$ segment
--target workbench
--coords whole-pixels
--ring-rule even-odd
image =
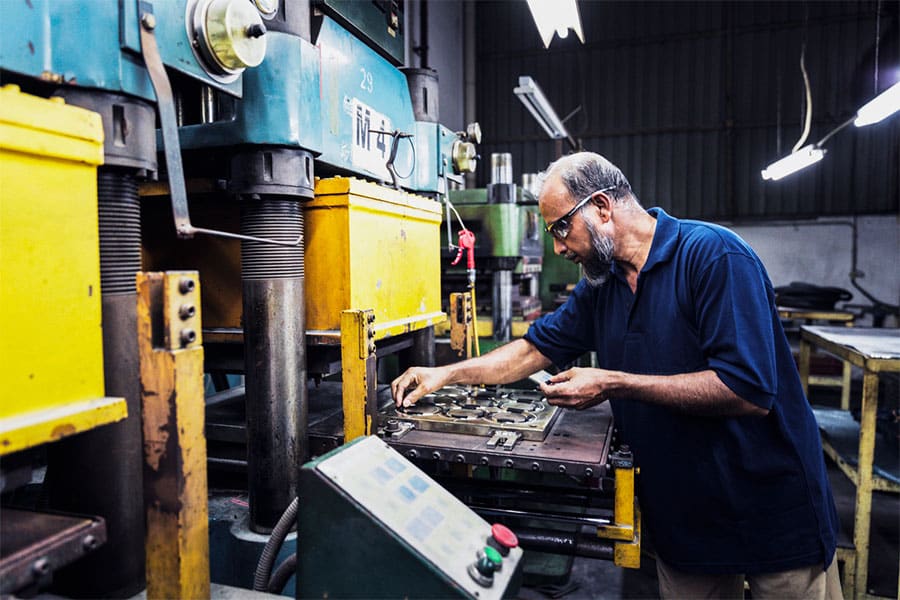
[[[866,598],[867,590],[871,507],[873,490],[900,493],[900,486],[897,481],[876,475],[873,471],[875,452],[876,422],[880,374],[886,372],[900,372],[900,330],[894,329],[823,326],[802,326],[799,365],[804,392],[808,392],[811,347],[816,347],[863,370],[863,383],[858,432],[858,457],[856,466],[843,459],[828,439],[827,431],[819,424],[823,432],[823,449],[857,487],[853,533],[853,549],[839,549],[838,556],[845,561],[843,589],[846,598]]]
[[[853,327],[856,314],[847,311],[814,309],[778,306],[777,310],[782,321],[794,321],[804,325],[812,325],[818,323],[823,323]],[[849,404],[851,377],[851,363],[843,360],[842,375],[838,377],[823,375],[810,375],[808,381],[810,385],[841,387],[841,409],[848,410]],[[799,335],[799,328],[789,331]],[[789,332],[787,323],[785,325],[786,333]]]

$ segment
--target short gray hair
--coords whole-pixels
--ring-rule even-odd
[[[581,152],[564,156],[551,163],[546,170],[538,176],[539,193],[548,177],[557,174],[572,196],[575,202],[597,191],[607,187],[616,186],[609,193],[616,201],[631,199],[639,205],[637,197],[633,194],[630,184],[620,169],[601,155],[590,152]]]

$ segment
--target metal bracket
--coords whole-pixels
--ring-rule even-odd
[[[413,154],[413,166],[410,174],[401,177],[397,172],[394,164],[396,159],[399,143],[401,139],[411,139],[415,135],[398,130],[389,131],[377,130],[369,130],[370,135],[374,133],[387,135],[391,137],[391,146],[388,159],[385,165],[392,178],[392,186],[399,191],[400,185],[397,178],[407,179],[411,176],[412,172],[415,168],[415,145],[411,143]]]
[[[487,448],[499,448],[506,451],[511,451],[515,446],[523,437],[522,433],[518,432],[498,430],[493,432],[492,436],[486,444]]]
[[[474,316],[474,312],[471,300],[471,293],[450,293],[450,346],[459,356],[472,357],[472,332]]]
[[[379,437],[394,440],[399,440],[415,428],[414,423],[395,419],[388,419],[385,423],[383,427],[378,428],[377,433]]]
[[[299,246],[303,241],[302,233],[295,241],[282,241],[215,230],[195,227],[191,224],[187,200],[173,92],[161,58],[154,34],[156,23],[152,3],[146,0],[141,0],[139,8],[141,53],[146,65],[157,100],[157,105],[160,121],[164,154],[168,173],[169,187],[173,214],[177,236],[181,239],[192,239],[196,233],[283,246]]]

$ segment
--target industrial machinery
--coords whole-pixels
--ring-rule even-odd
[[[634,496],[635,467],[628,447],[616,447],[611,410],[607,404],[579,412],[564,411],[548,404],[539,392],[525,389],[526,381],[517,387],[448,387],[423,397],[415,406],[404,408],[385,407],[379,415],[379,435],[400,453],[435,473],[439,482],[465,500],[478,514],[502,521],[516,532],[525,550],[538,550],[565,555],[577,555],[613,560],[617,565],[635,568],[640,565],[640,520]]]
[[[2,194],[1,208],[3,360],[13,402],[2,402],[2,593],[34,590],[50,583],[63,596],[129,596],[160,579],[161,568],[231,584],[227,555],[251,574],[262,544],[307,483],[324,485],[397,553],[413,556],[433,577],[435,591],[486,598],[513,588],[519,558],[508,559],[486,587],[470,571],[488,579],[491,557],[469,555],[469,536],[485,537],[484,524],[458,505],[447,508],[446,524],[462,527],[467,555],[451,566],[397,538],[396,512],[376,510],[361,489],[334,480],[340,464],[381,442],[373,437],[300,470],[309,459],[412,418],[410,414],[385,414],[385,391],[377,382],[377,359],[397,355],[397,366],[434,363],[434,326],[444,320],[440,291],[440,204],[477,164],[478,124],[457,132],[439,124],[437,74],[427,69],[402,69],[402,3],[325,0],[122,0],[112,5],[85,0],[29,0],[0,23]],[[565,472],[594,487],[612,472],[608,415],[598,417],[594,452],[551,443],[575,425],[527,393],[500,391],[476,436],[503,427],[492,448],[465,447],[472,434],[431,430],[423,422],[385,440],[410,458],[429,451],[439,459],[497,469]],[[503,307],[516,270],[526,279],[540,264],[539,221],[533,208],[524,207],[503,161],[489,195],[486,219],[516,222],[519,232],[490,252]],[[632,521],[617,507],[604,526],[618,543],[636,545],[638,531],[632,487],[616,484],[616,494],[631,492]],[[205,494],[207,453],[212,507],[209,526],[195,499]],[[63,521],[12,508],[20,505],[82,515]],[[300,507],[301,530],[333,527]],[[314,560],[301,540],[296,552],[302,574]],[[36,537],[8,536],[6,527],[20,521]],[[49,522],[66,532],[51,556]],[[175,577],[181,587],[161,595],[193,595],[198,588]],[[321,577],[301,580],[297,591],[331,584]],[[440,504],[447,494],[428,481],[428,497]],[[209,389],[204,407],[198,405],[203,372]],[[183,423],[198,426],[205,419],[205,437]]]
[[[540,315],[541,307],[538,290],[543,257],[543,233],[536,199],[528,190],[514,183],[511,154],[501,153],[491,155],[491,183],[484,189],[451,190],[450,199],[457,214],[447,216],[447,229],[458,220],[475,235],[475,259],[479,275],[477,298],[482,299],[475,311],[490,314],[490,337],[499,342],[510,341],[515,322],[518,337],[527,329],[527,322]],[[463,289],[460,272],[448,267],[442,277],[442,289],[445,299],[451,292]]]
[[[241,72],[262,60],[266,45],[256,37],[262,22],[258,12],[238,3],[199,0],[191,2],[121,2],[113,5],[91,2],[21,2],[0,23],[0,72],[4,84],[15,86],[30,97],[49,100],[30,102],[37,153],[54,159],[45,164],[56,177],[46,177],[34,163],[25,163],[15,176],[40,188],[41,202],[33,205],[4,185],[4,209],[22,219],[44,224],[24,245],[4,237],[3,256],[16,263],[21,252],[47,235],[47,242],[33,251],[54,264],[23,277],[14,269],[4,271],[4,289],[19,303],[32,296],[49,303],[44,315],[61,315],[44,323],[54,329],[40,337],[49,347],[41,350],[45,356],[59,356],[62,348],[78,357],[69,366],[44,373],[60,390],[90,380],[91,395],[123,398],[128,411],[106,421],[119,421],[40,447],[47,466],[40,500],[48,509],[98,516],[105,520],[107,542],[71,568],[56,569],[60,563],[48,562],[43,570],[61,593],[84,596],[129,595],[143,589],[145,572],[140,367],[138,354],[136,273],[141,269],[140,182],[154,177],[159,170],[155,109],[159,109],[170,160],[179,154],[171,142],[171,93],[159,78],[168,71],[200,88],[240,95]],[[69,161],[98,166],[91,185],[65,179],[66,167],[55,159],[60,153]],[[14,409],[39,405],[43,391],[36,388],[11,405]],[[185,203],[175,205],[181,235],[193,235]],[[52,118],[58,102],[85,109],[80,115]],[[64,139],[74,123],[83,123],[82,132],[69,144],[54,144],[54,135]],[[99,267],[77,266],[76,256],[88,257],[99,252]],[[55,430],[52,440],[87,428],[62,426]],[[93,156],[77,148],[92,139],[101,145]],[[25,372],[37,379],[34,351],[29,353]],[[78,281],[78,303],[74,305],[65,281]],[[99,311],[83,307],[85,289],[90,303],[99,302]],[[169,173],[177,178],[177,161],[169,160]],[[43,188],[44,182],[62,178],[56,188]],[[80,311],[78,315],[58,312],[61,306]],[[35,288],[34,281],[50,281],[46,289]],[[20,138],[9,131],[9,144],[15,146]],[[12,113],[12,103],[3,102],[4,115]],[[229,20],[241,33],[221,26]],[[88,123],[95,123],[96,132],[89,132]],[[100,368],[103,381],[95,381]]]
[[[366,437],[355,441],[304,466],[301,472],[302,491],[300,500],[306,510],[300,512],[298,533],[316,552],[301,553],[298,571],[298,597],[373,598],[385,597],[448,598],[458,597],[476,599],[511,597],[517,590],[521,576],[522,551],[514,534],[501,525],[491,526],[420,470],[376,437]],[[365,573],[378,573],[375,578]]]

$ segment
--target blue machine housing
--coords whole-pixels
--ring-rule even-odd
[[[234,119],[199,125],[179,127],[179,138],[183,149],[197,149],[244,144],[277,145],[302,148],[315,153],[322,152],[322,141],[319,49],[301,38],[271,30],[267,35],[267,57],[258,67],[245,71],[243,75],[243,98],[237,103]]]
[[[321,52],[322,74],[321,80],[323,148],[321,161],[335,168],[356,172],[376,179],[390,180],[390,175],[385,165],[389,156],[391,141],[389,135],[374,133],[373,130],[390,131],[397,130],[407,133],[415,133],[415,120],[405,76],[394,66],[328,17],[324,17],[316,43]],[[414,156],[408,143],[401,143],[395,164],[400,175],[410,173]]]
[[[0,23],[0,68],[28,76],[62,83],[128,94],[154,103],[156,96],[140,52],[140,41],[138,0],[120,0],[116,3],[71,1],[32,0],[20,4],[19,8],[7,11]],[[240,78],[229,84],[221,83],[208,75],[193,53],[185,24],[186,0],[165,0],[152,3],[142,0],[141,5],[152,8],[157,24],[155,32],[162,62],[168,67],[234,96],[241,96]],[[118,36],[107,35],[111,31],[118,31]]]

